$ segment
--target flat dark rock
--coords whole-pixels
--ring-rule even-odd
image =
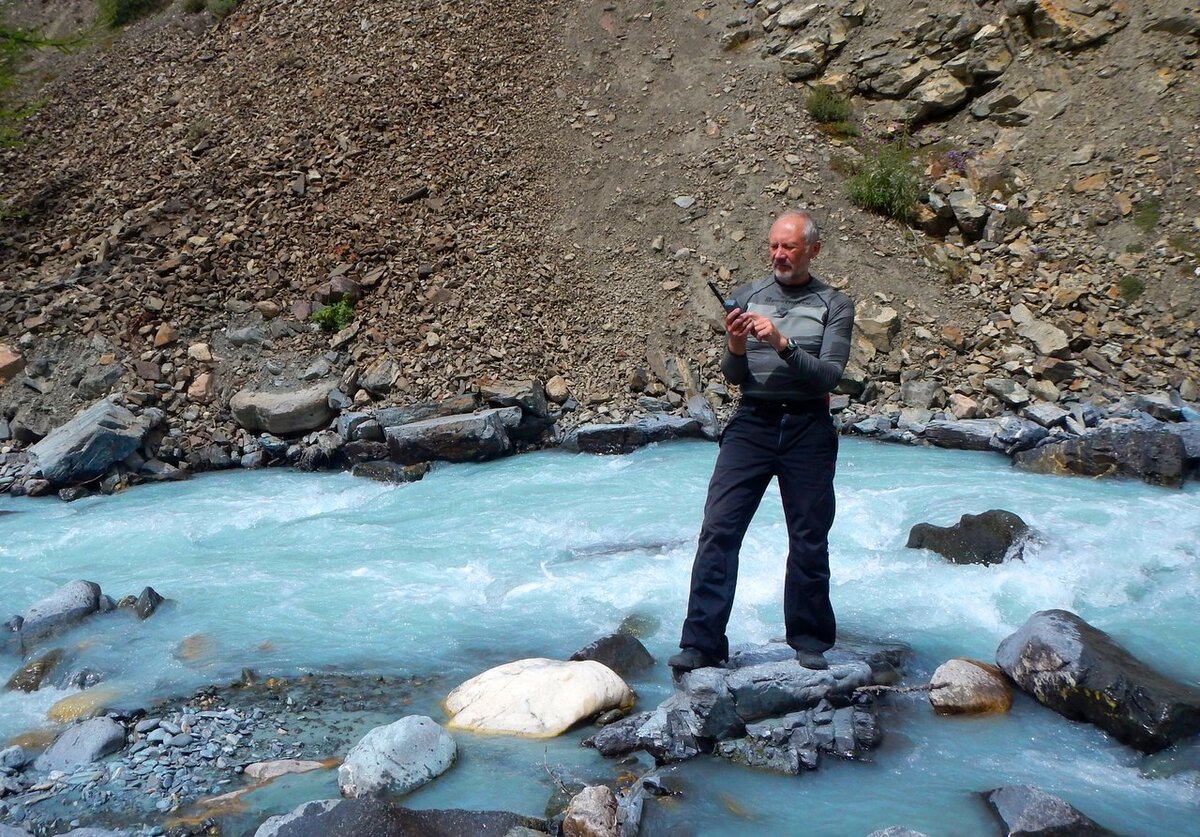
[[[1062,799],[1031,786],[1006,786],[983,794],[985,799],[1002,824],[1006,834],[1010,837],[1102,837],[1113,833],[1099,825]]]
[[[521,827],[545,834],[545,822],[509,812],[450,810],[411,810],[383,800],[366,798],[349,800],[321,800],[304,803],[289,814],[268,819],[255,831],[255,837],[404,837],[458,837],[469,834],[481,837],[501,837],[514,828]]]

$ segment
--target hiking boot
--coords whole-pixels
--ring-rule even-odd
[[[686,672],[705,667],[720,667],[722,662],[693,647],[683,647],[680,652],[669,658],[667,662],[668,666],[677,672]]]
[[[800,666],[812,670],[827,670],[829,665],[822,652],[802,650],[796,650],[795,657]]]

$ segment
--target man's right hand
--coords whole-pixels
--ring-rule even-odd
[[[729,351],[733,354],[742,355],[746,354],[747,339],[751,334],[755,316],[744,312],[739,308],[735,308],[726,315],[724,323],[727,335],[727,343]]]

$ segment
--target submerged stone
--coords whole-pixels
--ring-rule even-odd
[[[1059,837],[1064,834],[1073,837],[1105,837],[1114,833],[1099,825],[1062,799],[1031,786],[1006,786],[985,793],[984,798],[1001,823],[1006,834],[1027,837]]]
[[[365,798],[349,800],[321,800],[305,803],[288,814],[269,818],[255,832],[254,837],[330,837],[334,835],[368,835],[372,837],[411,837],[419,834],[431,837],[457,835],[505,835],[515,828],[528,828],[537,833],[546,833],[544,821],[510,812],[450,810],[411,810],[379,799]]]

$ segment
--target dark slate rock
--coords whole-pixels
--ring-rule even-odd
[[[878,723],[870,706],[849,706],[835,708],[824,702],[814,708],[747,725],[745,738],[719,742],[716,754],[737,763],[792,775],[819,768],[822,754],[829,754],[848,759],[862,758],[879,744],[880,739]]]
[[[636,750],[640,746],[638,731],[652,716],[653,712],[641,712],[610,724],[583,742],[585,746],[593,747],[604,757],[615,757],[622,756]]]
[[[1165,430],[1150,431],[1110,425],[1090,431],[1084,435],[1045,445],[1015,455],[1013,461],[1016,467],[1037,473],[1094,476],[1112,475],[1137,478],[1151,484],[1178,487],[1183,482],[1187,458],[1184,442],[1180,436]]]
[[[375,412],[375,419],[385,429],[428,419],[472,413],[478,406],[475,396],[470,393],[437,402],[423,402],[413,405],[380,409]]]
[[[1046,428],[1033,421],[1012,416],[1006,416],[998,419],[998,428],[989,442],[991,448],[1010,456],[1016,452],[1031,449],[1048,436],[1049,432]]]
[[[411,810],[380,799],[365,798],[349,800],[336,799],[307,802],[288,814],[267,819],[255,833],[255,837],[377,837],[458,837],[469,834],[481,837],[502,837],[514,828],[524,827],[539,833],[546,833],[544,821],[508,812],[449,810]]]
[[[337,419],[336,428],[337,432],[346,442],[359,441],[365,441],[384,442],[383,428],[373,416],[367,413],[358,412],[342,413]]]
[[[494,407],[520,407],[524,413],[532,417],[546,419],[549,415],[548,404],[543,383],[539,380],[531,379],[521,381],[481,383],[479,387],[479,397],[488,405]]]
[[[566,450],[597,454],[626,454],[646,445],[648,441],[645,431],[635,424],[592,424],[582,426],[571,432],[562,442],[561,447]]]
[[[135,606],[135,611],[139,617],[144,620],[153,614],[166,599],[159,594],[152,587],[146,586],[138,597]]]
[[[992,450],[992,438],[1001,428],[999,419],[932,420],[925,427],[923,438],[939,447],[954,449],[983,451]]]
[[[615,633],[598,639],[573,653],[569,659],[573,661],[590,660],[598,662],[608,667],[622,677],[636,674],[654,665],[654,660],[643,644],[635,637],[627,633]]]
[[[1011,512],[993,509],[978,515],[964,514],[956,525],[941,527],[927,523],[918,523],[911,528],[906,547],[932,550],[955,564],[980,564],[989,565],[1001,563],[1017,545],[1011,556],[1019,559],[1029,528],[1019,516]]]
[[[101,587],[93,581],[77,580],[64,585],[50,595],[29,606],[21,615],[23,621],[20,630],[22,643],[27,643],[44,637],[58,629],[78,622],[100,609]]]
[[[1021,688],[1068,719],[1092,722],[1120,741],[1146,752],[1155,752],[1200,732],[1200,689],[1169,679],[1132,656],[1108,635],[1069,611],[1051,610],[1035,613],[1025,624],[998,646],[996,662]]]
[[[711,403],[704,397],[697,394],[687,399],[686,404],[687,413],[689,417],[699,422],[701,435],[711,441],[715,441],[719,437],[720,423],[716,413]]]
[[[1102,837],[1113,834],[1086,816],[1062,799],[1031,786],[1006,786],[985,793],[984,798],[1000,821],[1006,833],[1012,837]]]
[[[100,401],[82,411],[65,424],[55,429],[29,450],[29,473],[47,480],[55,487],[88,481],[104,475],[111,466],[122,461],[139,448],[148,428],[127,409],[107,401]]]
[[[348,442],[339,448],[338,455],[343,465],[350,468],[359,463],[386,460],[389,455],[389,448],[385,441],[368,441],[364,440]]]
[[[584,742],[609,758],[642,749],[661,764],[683,761],[724,746],[726,756],[747,764],[780,767],[814,764],[818,751],[854,756],[879,743],[879,724],[865,708],[858,718],[854,710],[869,703],[869,698],[855,698],[854,688],[876,683],[871,667],[861,658],[832,665],[829,671],[812,671],[798,666],[791,651],[788,660],[750,663],[740,668],[708,667],[684,673],[674,680],[674,692],[657,709],[615,722]],[[808,737],[796,738],[797,752],[769,765],[763,748],[774,733],[766,732],[773,720],[806,710],[812,713],[803,720],[810,727]],[[745,654],[743,662],[757,657]],[[742,744],[727,744],[736,739]]]
[[[39,771],[68,770],[80,765],[92,763],[122,748],[125,742],[125,727],[107,716],[87,720],[66,729],[34,762],[34,768]]]
[[[675,416],[667,414],[656,414],[639,419],[635,425],[645,436],[647,443],[659,442],[684,437],[696,437],[702,435],[702,425],[696,418]]]
[[[429,470],[429,463],[425,462],[411,465],[402,465],[389,461],[373,461],[357,463],[351,468],[351,475],[383,482],[401,484],[419,481]]]
[[[500,409],[493,409],[474,414],[433,418],[385,428],[391,460],[406,465],[435,460],[444,460],[454,462],[481,461],[497,458],[511,452],[512,446]]]

